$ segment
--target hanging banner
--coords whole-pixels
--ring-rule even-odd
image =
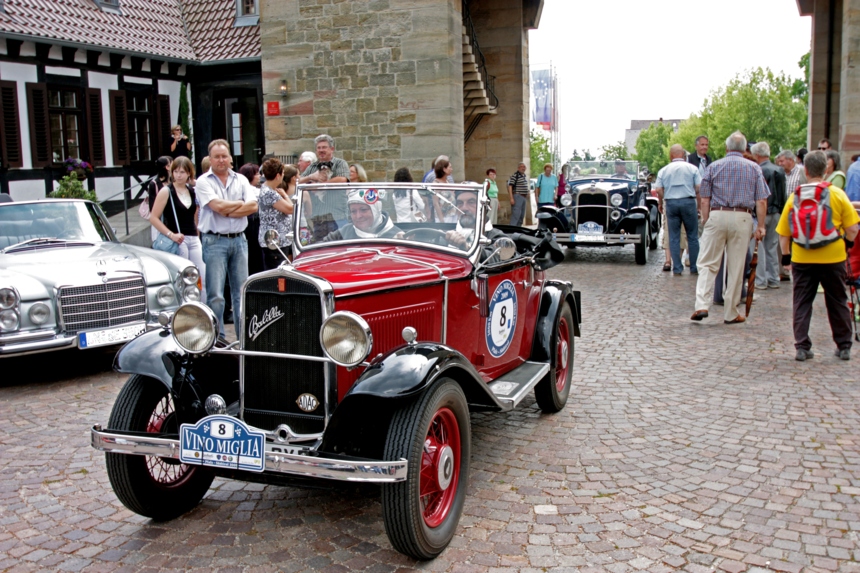
[[[552,110],[553,95],[551,70],[538,70],[532,72],[532,83],[534,96],[533,121],[544,128],[544,130],[550,130],[552,126],[553,108]]]

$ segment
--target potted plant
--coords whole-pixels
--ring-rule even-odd
[[[84,199],[97,202],[97,198],[95,192],[86,189],[81,180],[76,174],[70,174],[62,177],[58,184],[58,188],[50,194],[50,198],[79,199]]]
[[[67,175],[73,175],[80,180],[86,179],[87,175],[93,172],[93,168],[91,164],[76,158],[68,157],[63,163],[63,167],[65,170]]]

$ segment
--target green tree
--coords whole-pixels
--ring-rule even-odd
[[[673,130],[671,126],[660,122],[652,122],[649,127],[641,131],[635,146],[636,150],[635,159],[639,161],[642,166],[647,168],[651,173],[656,173],[664,166],[669,163],[669,157],[668,152],[670,139],[673,134]]]
[[[550,141],[548,137],[539,131],[533,130],[530,134],[530,147],[531,177],[536,177],[543,172],[543,166],[547,163],[553,163],[553,155],[550,146]]]
[[[629,155],[626,144],[622,141],[619,141],[614,144],[605,145],[601,147],[600,159],[607,160],[611,160],[618,159],[625,160],[629,159]]]
[[[597,158],[587,149],[581,151],[574,149],[571,157],[568,161],[593,161]]]

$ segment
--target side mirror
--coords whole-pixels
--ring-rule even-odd
[[[498,237],[493,243],[494,250],[496,251],[500,260],[505,261],[509,260],[515,256],[516,252],[516,244],[510,237]]]
[[[272,250],[278,250],[279,234],[277,230],[271,229],[266,231],[264,235],[264,240],[268,249]]]

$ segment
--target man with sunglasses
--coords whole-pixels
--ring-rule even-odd
[[[817,149],[821,151],[827,151],[832,149],[832,146],[830,142],[827,138],[824,138],[819,141]]]

